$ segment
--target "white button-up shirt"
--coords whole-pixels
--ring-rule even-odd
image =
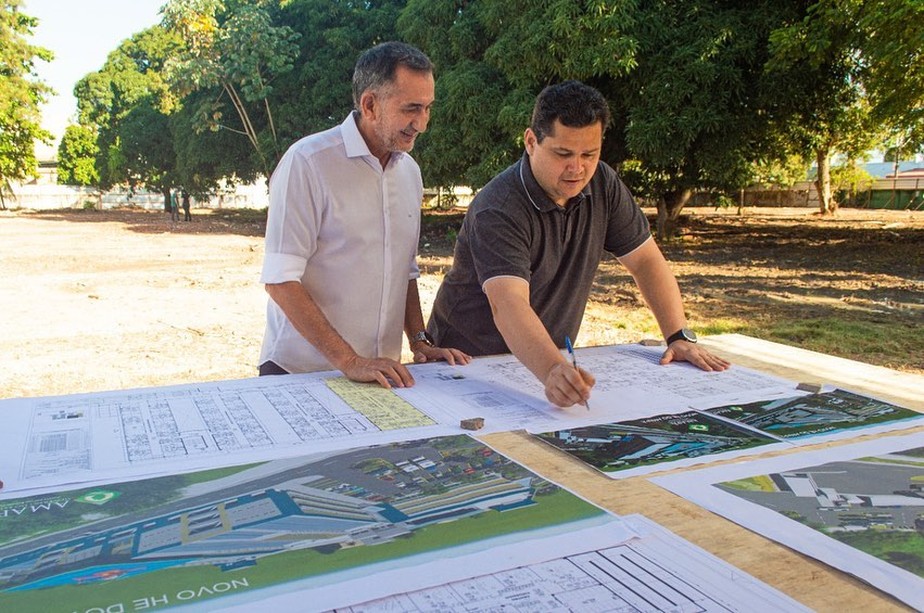
[[[269,209],[261,283],[267,284],[300,281],[336,330],[360,356],[400,359],[408,281],[420,277],[416,259],[423,188],[419,167],[408,154],[393,152],[385,169],[370,152],[351,113],[340,126],[304,138],[293,144],[282,158],[270,180]],[[270,298],[267,308],[267,325],[259,364],[270,360],[291,373],[333,369],[321,352],[302,337],[278,306]]]

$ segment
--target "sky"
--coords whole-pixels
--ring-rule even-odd
[[[72,90],[78,80],[102,67],[109,53],[117,47],[121,41],[146,28],[160,22],[159,9],[167,0],[24,0],[20,10],[25,14],[40,20],[28,42],[52,50],[56,58],[50,63],[36,61],[37,75],[57,92],[42,108],[43,127],[54,134],[54,144],[50,147],[37,144],[36,153],[39,159],[47,159],[56,155],[58,143],[67,125],[76,121],[76,102]]]

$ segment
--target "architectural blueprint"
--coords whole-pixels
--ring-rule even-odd
[[[749,529],[851,574],[903,601],[917,610],[924,610],[924,438],[924,432],[902,436],[887,436],[864,442],[787,455],[741,464],[733,464],[653,478],[653,482]]]
[[[662,365],[658,363],[665,348],[644,346],[635,344],[575,349],[578,364],[596,376],[596,384],[592,392],[589,411],[582,406],[560,409],[549,404],[540,383],[526,368],[510,355],[479,358],[463,368],[439,364],[413,365],[409,367],[418,383],[415,387],[396,390],[398,394],[417,407],[437,407],[457,418],[480,416],[485,418],[485,431],[523,429],[538,432],[561,428],[647,417],[661,413],[674,413],[728,404],[789,397],[800,394],[795,389],[796,383],[739,366],[720,372],[706,372],[686,363]]]
[[[593,605],[648,611],[667,609],[712,611],[751,610],[756,603],[772,603],[775,610],[802,610],[797,604],[754,579],[641,518],[622,520],[545,480],[471,437],[453,435],[179,475],[172,475],[0,501],[0,610],[72,611],[134,611],[190,607],[196,609],[283,610],[331,610],[391,596],[394,603],[413,602],[418,610],[488,610],[515,603],[530,610],[587,611]],[[396,610],[381,601],[355,610]]]
[[[231,461],[242,462],[295,455],[310,450],[330,450],[418,437],[460,432],[461,419],[484,417],[486,432],[526,428],[536,432],[688,410],[695,407],[793,396],[794,383],[736,366],[725,372],[707,373],[686,364],[658,365],[661,349],[637,345],[577,349],[578,360],[598,378],[590,410],[578,406],[565,410],[549,405],[536,379],[511,355],[481,358],[464,367],[439,363],[410,365],[417,383],[410,388],[388,390],[373,384],[350,383],[336,372],[315,373],[70,396],[5,400],[0,401],[5,426],[0,432],[0,478],[4,483],[0,498],[18,492],[85,482],[95,482],[200,469]]]
[[[338,613],[418,613],[442,611],[485,612],[511,610],[535,613],[606,611],[658,612],[673,611],[725,612],[734,611],[809,611],[805,607],[662,528],[640,515],[631,515],[620,521],[637,536],[611,546],[613,526],[604,526],[567,537],[549,538],[542,543],[542,553],[546,556],[557,550],[559,557],[416,591],[397,594],[373,601],[337,609]],[[511,557],[511,553],[500,547],[488,553],[494,556]],[[592,548],[575,546],[575,542],[595,544]]]
[[[199,469],[231,461],[243,462],[344,447],[450,432],[428,416],[382,387],[352,383],[331,373],[255,379],[105,393],[4,401],[0,402],[4,416],[3,443],[0,447],[0,477],[4,482],[3,495],[35,488]]]

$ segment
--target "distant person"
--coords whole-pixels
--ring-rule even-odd
[[[171,222],[175,224],[178,222],[178,206],[177,195],[175,190],[170,190],[170,206]]]
[[[612,252],[631,273],[655,317],[668,345],[660,362],[688,361],[707,371],[728,369],[729,363],[696,344],[696,336],[688,329],[678,284],[650,232],[647,220],[613,169],[600,160],[603,133],[611,118],[605,98],[596,90],[575,80],[544,88],[536,100],[530,127],[524,131],[525,155],[478,191],[466,214],[457,238],[453,263],[439,289],[427,329],[438,344],[452,346],[475,356],[512,352],[544,385],[547,399],[562,407],[588,401],[595,380],[591,373],[572,366],[562,353],[566,337],[577,337],[594,276],[604,251]]]
[[[261,279],[269,295],[266,330],[259,365],[260,375],[338,369],[354,381],[376,381],[385,387],[413,385],[414,379],[401,362],[402,329],[407,335],[416,361],[445,360],[452,364],[465,364],[471,359],[464,352],[434,346],[426,333],[418,294],[416,257],[423,190],[419,167],[409,155],[418,134],[426,130],[435,93],[431,62],[420,50],[403,43],[387,42],[366,51],[358,59],[352,80],[354,109],[339,126],[303,138],[290,147],[271,176],[265,255]]]
[[[190,206],[190,195],[185,189],[182,193],[182,206],[184,213],[184,221],[188,222],[191,221]]]

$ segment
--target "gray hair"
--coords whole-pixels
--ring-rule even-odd
[[[362,94],[368,90],[378,90],[394,81],[397,67],[402,66],[414,71],[424,73],[433,73],[433,65],[430,59],[417,48],[405,43],[392,41],[379,44],[364,52],[357,61],[354,71],[352,82],[353,99],[355,108],[359,111]]]

